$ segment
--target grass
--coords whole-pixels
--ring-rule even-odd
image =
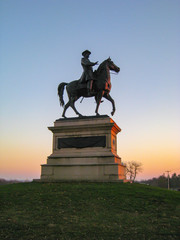
[[[19,183],[0,186],[0,239],[17,240],[29,240],[33,239],[40,240],[64,240],[75,239],[104,240],[113,240],[120,239],[124,240],[163,239],[179,239],[178,230],[179,226],[180,206],[180,193],[139,184],[107,183]]]

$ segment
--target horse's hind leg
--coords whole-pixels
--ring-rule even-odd
[[[79,117],[83,117],[82,116],[77,110],[75,107],[74,102],[75,104],[75,100],[76,101],[80,98],[78,97],[73,97],[72,99],[71,97],[70,104],[70,105],[77,115],[79,115]]]
[[[67,104],[65,106],[63,112],[62,117],[66,118],[65,113],[67,109],[70,105],[70,99]]]

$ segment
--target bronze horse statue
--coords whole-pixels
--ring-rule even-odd
[[[98,111],[101,101],[102,97],[103,97],[110,101],[112,104],[113,109],[112,110],[111,115],[113,115],[115,111],[115,103],[109,93],[110,93],[111,87],[110,70],[114,71],[118,73],[120,70],[120,68],[114,64],[112,60],[108,58],[99,65],[98,69],[94,71],[94,78],[97,79],[93,81],[93,88],[94,92],[93,92],[92,96],[89,96],[87,91],[86,84],[80,84],[78,79],[69,83],[65,83],[65,82],[59,84],[58,89],[58,93],[61,107],[62,106],[64,106],[64,110],[62,115],[65,119],[65,113],[69,106],[70,107],[75,111],[75,112],[79,117],[83,116],[76,110],[74,103],[81,97],[95,97],[95,99],[97,104],[95,112],[97,116],[98,115],[99,115]],[[69,101],[64,105],[63,95],[64,89],[65,85],[66,86],[66,90],[69,98]]]

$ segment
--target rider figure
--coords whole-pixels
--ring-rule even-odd
[[[95,80],[93,76],[93,70],[92,66],[96,65],[99,63],[97,62],[90,62],[89,57],[89,55],[92,53],[88,50],[85,50],[82,54],[83,58],[81,60],[81,64],[83,68],[83,70],[84,70],[82,75],[80,79],[80,83],[85,83],[83,82],[87,83],[88,96],[92,96],[92,90],[93,80]]]

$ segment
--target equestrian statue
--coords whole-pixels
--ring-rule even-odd
[[[90,62],[89,57],[91,53],[89,50],[85,50],[82,54],[83,58],[81,60],[81,64],[83,68],[83,72],[81,78],[78,80],[73,81],[69,83],[65,83],[65,82],[60,83],[58,87],[58,94],[61,106],[64,106],[64,110],[62,116],[62,117],[66,118],[65,114],[67,109],[71,107],[79,117],[83,117],[82,116],[77,110],[75,107],[75,102],[81,97],[95,97],[96,103],[96,109],[95,111],[96,115],[99,115],[98,111],[100,103],[102,102],[102,97],[106,98],[108,100],[112,103],[112,110],[111,115],[114,115],[115,109],[115,103],[111,96],[110,95],[111,85],[110,70],[115,71],[117,74],[120,70],[120,68],[114,64],[110,57],[104,61],[99,65],[98,69],[93,72],[93,68],[91,68],[99,63],[97,62]],[[65,105],[63,98],[64,88],[66,85],[66,89],[68,96],[69,100]]]

